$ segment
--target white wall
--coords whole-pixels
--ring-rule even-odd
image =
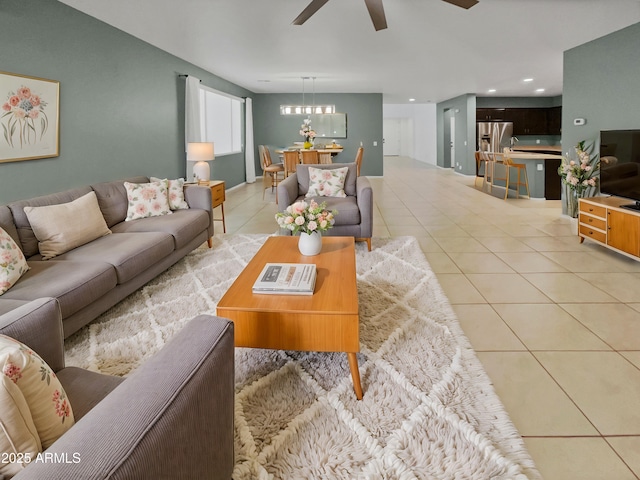
[[[383,104],[383,119],[400,119],[400,125],[403,130],[401,133],[401,155],[405,155],[420,161],[431,164],[436,165],[437,161],[437,139],[436,116],[436,104]]]

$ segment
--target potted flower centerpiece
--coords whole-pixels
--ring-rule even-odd
[[[593,167],[592,163],[591,154],[594,148],[593,144],[587,147],[585,141],[581,141],[574,147],[574,156],[563,156],[561,165],[558,169],[558,173],[562,178],[562,183],[568,187],[567,210],[567,214],[575,219],[578,215],[578,198],[581,198],[586,190],[596,186],[597,178],[596,174],[599,172],[599,161]]]
[[[316,136],[316,132],[311,128],[311,120],[308,118],[303,121],[303,123],[301,126],[300,135],[304,137],[305,140],[303,145],[305,149],[310,149],[313,145],[313,141]]]
[[[319,204],[313,199],[308,203],[302,200],[287,207],[285,211],[276,213],[275,217],[278,224],[281,228],[290,230],[294,235],[299,233],[300,235],[298,246],[300,251],[303,255],[315,255],[320,253],[322,246],[321,233],[333,227],[337,213],[335,210],[331,211],[327,210],[326,202]]]

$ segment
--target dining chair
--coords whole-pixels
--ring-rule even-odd
[[[332,164],[332,154],[328,152],[319,152],[319,164]]]
[[[296,167],[300,162],[300,158],[298,150],[289,150],[283,152],[284,158],[283,162],[284,166],[284,177],[287,178],[291,174],[296,172]]]
[[[503,156],[503,162],[506,168],[505,199],[507,199],[511,182],[511,171],[515,169],[517,173],[517,176],[515,184],[516,190],[516,198],[519,198],[521,186],[525,186],[527,195],[530,199],[530,195],[526,165],[515,163],[508,153],[504,153]],[[524,178],[524,182],[521,181],[521,174]]]
[[[271,158],[270,152],[268,147],[263,145],[259,145],[259,150],[263,173],[263,201],[264,199],[264,191],[271,186],[272,192],[275,186],[276,189],[276,205],[278,202],[277,186],[281,178],[279,174],[282,172],[284,177],[284,164],[273,164]]]
[[[316,150],[301,150],[302,165],[303,164],[318,164],[319,162],[319,158],[318,151]]]
[[[361,167],[362,163],[364,149],[363,147],[359,147],[356,156],[355,161],[357,168],[357,176],[360,176]]]

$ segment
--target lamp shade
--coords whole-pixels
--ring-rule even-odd
[[[210,180],[210,167],[207,161],[214,160],[214,144],[210,142],[191,142],[187,144],[187,161],[197,162],[193,168],[193,172],[197,180],[205,182]]]
[[[214,144],[210,142],[191,142],[187,144],[187,160],[196,162],[201,161],[207,161],[214,160]]]

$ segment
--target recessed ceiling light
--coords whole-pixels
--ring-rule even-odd
[[[538,88],[540,89],[536,89],[535,92],[537,93],[541,93],[545,91],[545,89],[543,88]]]
[[[415,100],[415,98],[410,98],[409,100],[410,102],[414,102]]]
[[[496,89],[490,89],[489,88],[488,93],[495,93],[496,91]]]
[[[522,81],[524,82],[532,82],[533,80],[533,78],[527,78]]]

